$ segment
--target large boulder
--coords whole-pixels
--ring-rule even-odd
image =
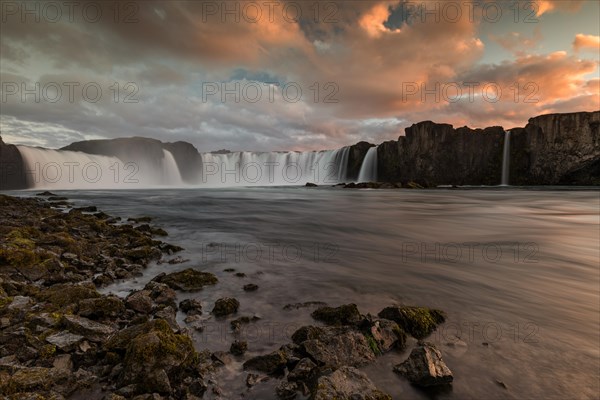
[[[377,389],[373,383],[365,374],[353,367],[344,366],[329,375],[320,377],[313,396],[314,400],[392,400],[391,396]]]
[[[441,353],[435,346],[429,343],[425,343],[412,350],[408,359],[402,363],[395,366],[394,371],[406,377],[412,383],[416,385],[425,387],[429,386],[444,385],[452,383],[453,379],[452,373],[442,359]]]
[[[363,333],[353,330],[348,330],[333,328],[323,328],[311,338],[306,340],[301,343],[300,347],[303,353],[307,355],[320,366],[338,368],[345,365],[350,366],[361,366],[369,363],[375,360],[376,356],[374,349],[370,346],[368,341]]]
[[[120,387],[134,386],[133,393],[156,393],[170,395],[178,391],[186,377],[191,377],[194,384],[185,386],[196,387],[194,395],[202,395],[205,387],[202,382],[198,369],[198,355],[194,349],[192,341],[188,336],[174,334],[170,326],[164,321],[158,319],[146,333],[141,333],[130,342],[123,363],[123,369],[120,376],[119,383]]]

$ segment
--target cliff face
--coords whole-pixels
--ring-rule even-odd
[[[600,185],[600,111],[562,114],[550,114],[531,118],[525,128],[511,129],[511,184],[518,185],[548,185],[559,184]]]
[[[28,187],[27,178],[25,172],[25,168],[22,157],[17,147],[13,145],[9,145],[4,143],[0,136],[0,190],[14,190],[25,189]]]
[[[503,127],[495,127],[474,130],[466,127],[455,129],[450,125],[428,121],[415,124],[405,130],[407,134],[397,140],[382,143],[378,149],[378,172],[380,180],[392,182],[415,181],[423,185],[432,186],[447,184],[460,185],[497,185],[501,182],[502,158],[505,135]],[[579,112],[579,113],[543,115],[530,119],[526,127],[511,129],[510,154],[510,185],[544,185],[565,184],[600,185],[600,112]]]
[[[173,154],[183,180],[189,183],[194,183],[202,164],[201,158],[196,148],[192,145],[186,142],[164,143],[158,140],[138,137],[132,138],[123,138],[108,140],[96,140],[77,142],[63,148],[60,150],[80,151],[90,154],[94,154],[117,157],[125,163],[134,160],[138,161],[142,160],[146,163],[151,165],[156,163],[163,159],[164,155],[163,150],[167,150]]]
[[[437,124],[430,121],[426,121],[414,125],[406,129],[406,136],[381,144],[378,149],[378,175],[381,181],[402,182],[415,181],[426,186],[433,186],[447,184],[480,184],[491,185],[500,184],[504,131],[501,127],[473,130],[466,127],[457,129],[447,124]]]
[[[359,174],[362,163],[369,149],[375,145],[362,141],[350,147],[348,158],[347,179],[350,181],[354,181],[358,179]]]

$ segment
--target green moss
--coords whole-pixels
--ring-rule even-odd
[[[208,285],[215,285],[218,281],[217,277],[211,273],[203,272],[188,268],[188,269],[163,276],[157,280],[161,283],[164,283],[174,289],[185,291],[190,291],[199,290]]]
[[[0,299],[0,308],[3,308],[7,306],[11,303],[12,303],[13,299],[12,297],[3,297],[1,298]]]
[[[101,296],[92,285],[82,285],[63,284],[59,285],[55,285],[45,290],[38,295],[39,299],[46,301],[59,308],[75,304],[82,300],[92,298],[97,298]]]
[[[378,345],[376,341],[372,335],[370,334],[364,334],[365,337],[369,346],[375,355],[378,356],[382,354],[381,350],[380,350]]]
[[[422,339],[429,335],[436,329],[437,325],[445,321],[445,313],[439,310],[422,307],[412,307],[404,306],[402,307],[387,307],[379,313],[379,317],[389,319],[396,322],[404,330],[417,339]]]
[[[0,248],[0,259],[15,267],[23,267],[37,264],[40,260],[40,256],[35,251],[36,245],[32,238],[36,237],[38,232],[33,227],[26,227],[13,230],[7,235],[2,246]]]
[[[56,352],[56,346],[51,344],[50,344],[43,346],[39,351],[39,356],[44,359],[47,359],[53,357]]]

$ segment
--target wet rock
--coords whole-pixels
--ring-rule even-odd
[[[236,313],[240,305],[239,301],[234,298],[221,298],[216,301],[212,312],[216,317],[221,317]]]
[[[152,218],[147,216],[143,216],[141,217],[131,217],[127,219],[128,222],[141,223],[148,223],[152,221]]]
[[[90,320],[86,318],[74,315],[64,315],[61,322],[65,325],[70,332],[80,335],[93,342],[103,342],[108,337],[114,333],[115,329],[110,326]]]
[[[246,274],[241,272],[239,272],[235,273],[236,278],[237,277],[241,277],[240,278],[246,277]]]
[[[154,281],[150,281],[143,289],[150,292],[150,296],[155,303],[159,305],[166,305],[171,307],[176,310],[177,308],[177,304],[176,302],[177,296],[176,292],[167,285],[162,283],[159,283]]]
[[[195,299],[185,299],[179,303],[179,307],[182,311],[188,315],[198,315],[202,313],[202,306],[201,302]]]
[[[314,319],[321,321],[328,325],[352,325],[356,324],[362,320],[362,317],[356,305],[354,304],[350,304],[332,308],[334,307],[321,307],[314,311],[311,315]]]
[[[125,311],[125,304],[119,297],[110,295],[97,298],[82,300],[79,304],[79,308],[78,315],[95,320],[108,319],[108,318],[113,319],[122,315]]]
[[[377,348],[376,354],[380,353],[381,354],[389,351],[395,348],[400,349],[404,349],[406,342],[406,333],[395,322],[385,319],[381,319],[373,321],[369,321],[368,336],[368,341],[371,337],[374,342],[371,347],[376,346]]]
[[[45,192],[37,193],[36,196],[50,197],[48,196],[55,196],[57,195],[49,191],[43,191]]]
[[[261,376],[256,374],[250,373],[249,373],[246,378],[246,386],[248,387],[252,387],[259,383],[267,381],[270,379],[268,376]]]
[[[254,284],[250,283],[252,284],[247,284],[243,286],[243,290],[249,292],[258,290],[258,285]]]
[[[46,337],[46,341],[51,344],[54,345],[62,351],[65,352],[69,352],[75,349],[78,345],[84,338],[82,335],[75,334],[65,331],[63,331]]]
[[[284,400],[291,400],[297,398],[298,386],[295,382],[290,382],[283,380],[277,385],[276,389],[276,393],[279,399]]]
[[[313,374],[313,372],[317,366],[311,359],[307,358],[302,358],[290,372],[287,377],[289,381],[301,381],[306,382],[310,380]]]
[[[211,354],[211,359],[218,365],[216,366],[228,365],[232,363],[233,359],[229,353],[221,351],[218,351]]]
[[[328,328],[321,331],[317,338],[307,340],[301,343],[301,347],[304,353],[311,357],[318,365],[327,367],[336,368],[343,366],[361,366],[369,363],[375,360],[376,355],[370,346],[366,338],[362,333],[351,330],[343,331],[333,328]]]
[[[248,348],[248,343],[245,341],[240,341],[236,340],[231,344],[230,349],[230,353],[236,356],[240,356],[244,355]]]
[[[344,366],[329,375],[320,377],[314,394],[314,400],[322,400],[341,399],[348,400],[392,400],[390,396],[379,390],[375,386],[365,374],[354,368],[346,366]]]
[[[179,326],[176,321],[176,317],[177,311],[173,308],[170,305],[159,310],[154,314],[155,318],[159,318],[165,320],[174,331],[179,331]]]
[[[318,185],[314,183],[308,182],[305,185],[305,187],[318,187]]]
[[[189,375],[195,377],[199,376],[197,369],[198,357],[190,338],[184,335],[176,335],[165,321],[159,320],[147,327],[148,331],[137,336],[130,342],[124,359],[123,368],[119,382],[119,387],[126,387],[133,384],[135,388],[134,393],[148,393],[171,394],[182,382],[184,376]]]
[[[75,210],[83,212],[87,212],[94,213],[98,211],[97,207],[95,206],[87,206],[83,207],[75,208]]]
[[[258,321],[260,318],[256,316],[249,317],[247,316],[243,316],[241,317],[231,321],[230,323],[231,329],[235,332],[240,332],[243,324],[249,324],[249,323]]]
[[[440,351],[433,345],[429,343],[425,343],[413,349],[407,360],[402,363],[395,366],[394,371],[406,377],[412,383],[416,385],[425,387],[429,386],[444,385],[452,383],[453,379],[453,375],[442,359]]]
[[[155,281],[166,284],[172,288],[172,289],[184,291],[194,291],[201,290],[204,286],[217,284],[218,280],[214,274],[203,272],[189,268],[182,271],[169,274],[161,275],[155,278]]]
[[[131,309],[137,312],[147,314],[151,313],[154,307],[154,304],[150,296],[150,291],[146,290],[142,290],[133,293],[128,296],[125,301],[127,308]]]
[[[327,306],[327,304],[323,302],[315,301],[311,301],[309,302],[289,304],[288,304],[283,307],[284,310],[289,310],[305,308],[314,307],[323,307]]]
[[[422,307],[394,306],[383,309],[378,315],[379,317],[394,321],[405,331],[415,338],[420,339],[425,338],[435,330],[437,326],[445,321],[445,313],[439,310]]]
[[[258,356],[250,359],[243,364],[244,369],[248,369],[263,372],[269,375],[281,375],[284,371],[287,363],[287,359],[283,356],[285,355],[280,351],[276,351],[269,354],[265,355]]]

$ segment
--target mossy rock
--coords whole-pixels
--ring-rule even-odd
[[[445,321],[446,317],[445,313],[441,310],[431,309],[424,307],[394,306],[383,309],[378,315],[379,317],[391,320],[397,323],[401,328],[412,336],[418,339],[422,339],[428,336],[435,330],[437,326]]]
[[[234,298],[221,298],[216,301],[213,309],[212,314],[218,317],[223,317],[232,314],[236,313],[240,305],[239,301]]]
[[[314,311],[311,315],[313,318],[328,325],[352,325],[356,324],[362,320],[362,317],[355,303],[336,307],[321,307]]]
[[[125,306],[123,301],[116,296],[104,296],[97,298],[91,298],[85,299],[79,302],[78,314],[84,317],[92,319],[115,318],[121,315],[125,312]]]
[[[67,379],[69,374],[68,371],[60,370],[53,368],[34,367],[19,370],[4,384],[2,384],[2,391],[6,394],[13,394],[23,392],[29,392],[34,391],[36,392],[48,390],[55,385]]]
[[[2,245],[0,245],[0,264],[5,263],[17,268],[24,267],[29,267],[38,264],[41,260],[40,253],[36,251],[36,244],[33,239],[38,236],[39,232],[31,227],[25,227],[12,230],[2,240]]]
[[[184,291],[194,291],[201,290],[204,286],[217,284],[218,280],[217,277],[210,273],[200,271],[190,268],[184,270],[164,275],[160,275],[154,279],[158,282],[166,284],[173,289]]]
[[[178,379],[182,377],[184,371],[196,369],[199,359],[189,336],[175,334],[164,320],[157,320],[150,331],[141,334],[134,338],[128,347],[123,364],[124,368],[119,382],[120,386],[136,385],[136,393],[155,393],[170,394]]]
[[[101,296],[97,291],[93,284],[79,284],[75,285],[71,284],[57,284],[39,293],[38,297],[40,300],[49,302],[53,306],[60,308],[71,305],[74,305],[83,300],[88,299],[98,298]]]

